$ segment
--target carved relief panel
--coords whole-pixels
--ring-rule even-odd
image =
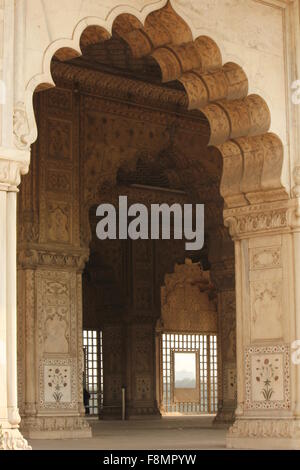
[[[71,241],[71,208],[70,204],[65,203],[58,201],[48,201],[47,206],[48,221],[47,234],[47,238],[49,242],[70,243]]]
[[[213,287],[210,281],[210,272],[202,270],[200,264],[186,260],[185,264],[175,266],[175,273],[165,275],[165,283],[161,290],[161,321],[165,331],[184,332],[191,332],[212,333],[217,332],[217,312],[215,303],[209,298],[213,292]]]
[[[72,161],[72,121],[60,119],[52,117],[48,118],[47,127],[47,133],[48,151],[47,156],[49,160],[68,161]]]
[[[77,409],[82,386],[78,348],[78,334],[77,327],[80,323],[78,319],[78,297],[81,298],[76,272],[72,271],[50,270],[41,269],[36,272],[37,301],[36,305],[37,311],[38,341],[38,354],[40,358],[39,371],[39,409]]]
[[[250,272],[250,288],[251,322],[250,329],[251,341],[284,340],[286,325],[284,325],[284,312],[287,306],[286,296],[284,294],[286,287],[286,276],[282,256],[282,239],[280,235],[263,239],[252,239],[249,250]]]
[[[67,272],[53,271],[41,271],[37,273],[37,301],[39,332],[39,340],[43,352],[51,354],[66,354],[71,353],[72,343],[71,338],[76,340],[76,281],[75,274]]]
[[[40,96],[38,109],[39,133],[39,139],[36,145],[38,154],[39,166],[38,170],[40,183],[39,187],[40,233],[40,242],[44,243],[65,244],[79,246],[79,174],[78,141],[79,136],[78,117],[74,112],[75,106],[72,89],[56,88]]]
[[[279,235],[269,237],[257,238],[250,240],[249,252],[250,272],[250,308],[251,312],[250,323],[250,335],[252,346],[246,349],[245,353],[246,385],[246,410],[281,409],[288,409],[290,405],[290,359],[289,347],[283,343],[288,335],[289,325],[284,320],[284,313],[288,310],[287,281],[287,274],[283,256],[285,239]],[[260,347],[259,342],[266,345]],[[272,341],[272,345],[266,346]]]

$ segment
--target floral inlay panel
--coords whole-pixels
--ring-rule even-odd
[[[247,409],[287,409],[291,406],[289,398],[290,394],[290,380],[289,347],[286,345],[278,345],[280,346],[258,347],[251,347],[247,349],[245,354],[246,368],[246,400],[245,404]]]
[[[72,359],[64,360],[46,360],[41,362],[40,369],[40,406],[43,408],[72,408],[76,407],[77,403],[76,374],[76,369]]]
[[[70,381],[70,366],[63,366],[63,367],[52,365],[54,366],[45,366],[44,376],[45,386],[45,401],[55,403],[70,402],[71,398]]]

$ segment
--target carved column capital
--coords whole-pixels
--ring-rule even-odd
[[[273,233],[285,231],[289,231],[292,224],[291,214],[296,208],[295,200],[282,200],[284,201],[273,202],[228,209],[224,211],[224,225],[229,228],[230,235],[235,240],[250,238],[253,236]]]
[[[8,191],[16,191],[21,181],[21,176],[27,174],[29,169],[30,157],[30,151],[20,151],[15,149],[11,149],[0,147],[0,189]]]
[[[58,250],[49,249],[49,247],[32,244],[20,244],[18,248],[18,266],[24,268],[35,268],[39,266],[45,266],[53,268],[61,268],[78,272],[82,272],[89,257],[89,249]]]
[[[300,194],[292,199],[247,206],[231,209],[224,210],[224,225],[229,228],[230,235],[234,240],[238,240],[260,236],[279,233],[298,232],[300,229]],[[294,187],[294,195],[297,191]]]

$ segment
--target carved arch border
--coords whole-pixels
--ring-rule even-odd
[[[150,57],[159,65],[162,83],[179,81],[184,88],[188,101],[188,110],[198,110],[204,115],[210,125],[210,134],[209,145],[218,148],[223,160],[223,171],[220,190],[226,208],[240,207],[265,202],[287,199],[288,195],[281,181],[284,152],[282,142],[278,136],[269,132],[271,121],[269,109],[263,98],[256,94],[248,95],[248,78],[240,66],[231,62],[223,64],[220,50],[214,40],[206,36],[193,37],[192,29],[182,17],[177,14],[170,0],[151,4],[140,11],[130,6],[115,7],[104,20],[93,17],[82,18],[75,27],[72,38],[64,38],[56,40],[49,45],[44,54],[41,73],[32,77],[25,89],[25,108],[28,119],[28,131],[19,136],[19,148],[27,148],[37,139],[37,131],[32,102],[33,92],[55,86],[50,70],[51,60],[55,54],[62,61],[81,55],[83,46],[107,40],[114,33],[127,44],[133,57],[137,59]]]

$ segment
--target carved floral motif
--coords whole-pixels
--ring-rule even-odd
[[[246,381],[246,398],[245,405],[246,409],[290,409],[290,367],[289,346],[283,344],[278,346],[252,347],[248,348],[245,353]]]
[[[241,238],[249,234],[287,228],[289,223],[289,219],[288,215],[289,209],[288,204],[285,202],[271,203],[264,203],[257,205],[249,205],[244,207],[233,209],[225,209],[224,216],[225,226],[229,228],[231,236],[235,238]]]
[[[252,270],[256,269],[260,269],[273,268],[281,267],[282,263],[281,254],[281,247],[271,247],[269,248],[264,248],[253,250],[251,254],[251,268]]]
[[[45,372],[45,382],[47,382],[47,386],[51,389],[52,395],[50,399],[52,399],[57,403],[69,401],[69,397],[67,397],[65,392],[68,388],[70,379],[69,374],[69,367],[60,368],[53,366],[51,367],[47,367],[47,370]],[[48,399],[50,402],[49,398]]]
[[[40,432],[41,431],[77,431],[90,431],[90,427],[87,421],[83,418],[79,417],[75,417],[55,416],[53,417],[50,416],[46,417],[40,417],[33,419],[27,418],[25,417],[22,421],[22,429]],[[89,436],[85,437],[90,437],[91,435],[89,432]]]
[[[256,375],[255,378],[257,382],[261,383],[262,388],[261,389],[261,393],[265,401],[266,402],[270,402],[274,394],[274,390],[273,386],[279,381],[279,377],[280,369],[281,363],[280,365],[280,360],[278,357],[273,359],[273,361],[267,358],[262,363],[261,359],[257,359]]]
[[[259,439],[264,438],[300,438],[300,426],[298,422],[288,419],[258,419],[252,420],[242,419],[238,419],[229,430],[229,437],[239,437]]]
[[[40,362],[40,400],[39,407],[45,409],[76,409],[78,405],[78,395],[76,371],[76,362],[72,359],[45,359]]]
[[[14,110],[13,121],[13,126],[14,140],[15,144],[18,149],[23,150],[29,148],[30,144],[27,140],[30,132],[28,119],[24,103],[18,102]]]

